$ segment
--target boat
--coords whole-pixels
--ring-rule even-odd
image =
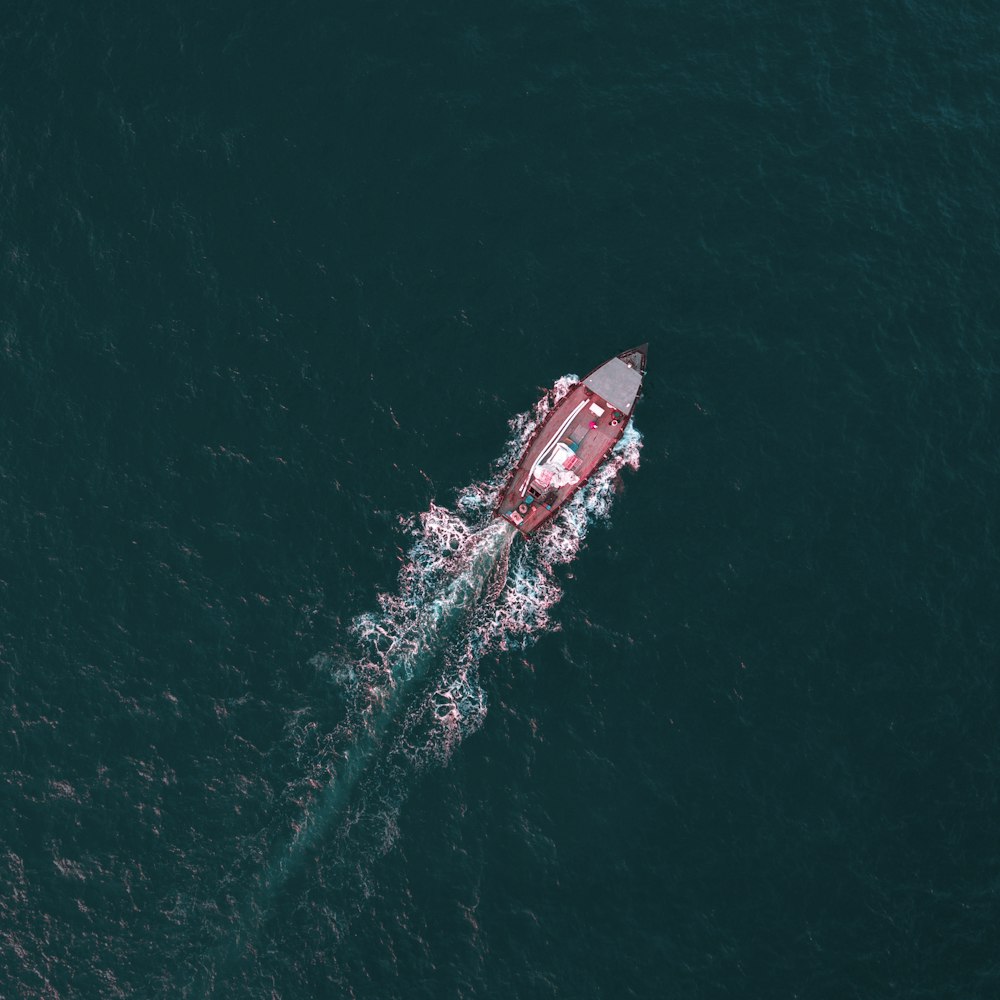
[[[613,357],[572,386],[551,410],[529,439],[523,454],[512,470],[500,494],[493,514],[511,522],[523,536],[529,537],[553,517],[606,459],[623,434],[639,397],[645,372],[648,343]]]

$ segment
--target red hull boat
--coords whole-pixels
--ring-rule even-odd
[[[612,358],[573,385],[536,430],[502,490],[494,513],[515,525],[522,534],[529,536],[556,514],[563,504],[580,488],[607,457],[624,432],[640,393],[646,366],[648,343]]]

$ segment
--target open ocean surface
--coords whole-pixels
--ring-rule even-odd
[[[996,2],[640,2],[149,4],[11,0],[0,13],[0,989],[2,998],[668,998],[672,1000],[994,1000],[1000,996],[1000,19]],[[551,388],[648,339],[650,371],[633,427],[606,470],[543,537],[526,546],[488,518],[494,492]]]

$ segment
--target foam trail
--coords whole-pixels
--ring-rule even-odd
[[[325,850],[330,864],[340,869],[336,877],[349,884],[377,855],[389,849],[395,835],[395,818],[411,784],[414,768],[446,760],[463,738],[483,724],[487,699],[478,682],[478,666],[484,655],[527,645],[539,632],[558,628],[548,614],[562,594],[556,568],[576,557],[592,524],[607,518],[622,467],[638,468],[641,437],[631,422],[607,461],[530,545],[510,545],[517,532],[508,522],[492,518],[492,505],[506,474],[538,424],[576,380],[566,375],[533,410],[510,421],[512,435],[490,478],[460,491],[454,509],[433,504],[422,514],[399,522],[413,539],[394,591],[378,595],[378,610],[360,615],[350,624],[348,648],[340,655],[318,655],[312,662],[336,684],[347,703],[345,720],[313,745],[318,727],[294,717],[289,737],[301,750],[302,779],[288,795],[293,801],[299,792],[313,798],[294,823],[291,838],[282,838],[241,910],[231,920],[235,929],[213,960],[207,957],[198,996],[209,994],[244,964],[282,889],[336,830],[336,851]]]
[[[434,661],[442,643],[474,608],[493,579],[498,565],[503,565],[516,529],[506,521],[495,520],[485,528],[471,536],[456,576],[420,613],[409,637],[411,645],[393,664],[386,684],[378,694],[379,711],[371,713],[369,724],[352,747],[343,753],[343,762],[299,825],[291,842],[270,865],[262,879],[261,907],[293,873],[305,853],[328,826],[330,818],[338,812],[352,792],[375,751],[396,719],[411,688],[425,676],[430,663]]]
[[[257,887],[241,914],[235,934],[223,951],[217,964],[218,978],[224,978],[267,919],[274,898],[301,867],[304,857],[314,847],[344,808],[399,716],[413,687],[426,676],[429,665],[438,658],[442,646],[475,610],[485,594],[496,594],[504,585],[510,544],[517,530],[506,521],[494,520],[459,541],[453,538],[446,552],[447,579],[436,586],[409,621],[397,605],[398,597],[383,595],[380,602],[395,619],[394,635],[375,616],[363,615],[356,620],[352,629],[361,639],[375,634],[386,640],[380,659],[384,667],[379,683],[366,686],[368,702],[352,719],[355,737],[328,782],[295,827],[291,840],[280,846],[258,880]],[[402,590],[413,589],[412,580],[407,588],[406,577],[414,574],[409,566],[402,571]],[[436,574],[423,573],[424,577],[445,575],[440,565]]]

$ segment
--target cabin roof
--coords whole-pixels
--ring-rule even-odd
[[[615,407],[625,413],[630,412],[635,400],[642,381],[641,371],[630,367],[619,358],[613,358],[585,379],[585,384]]]

